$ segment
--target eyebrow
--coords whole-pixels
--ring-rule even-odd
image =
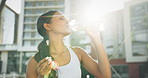
[[[49,15],[47,16],[40,16],[43,17],[56,17],[60,16],[65,17],[62,15]]]

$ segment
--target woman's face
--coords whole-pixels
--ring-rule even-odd
[[[59,34],[63,34],[65,36],[69,34],[70,34],[71,30],[69,27],[67,18],[65,16],[58,12],[56,12],[53,16],[50,23],[50,27],[52,31],[53,32]]]

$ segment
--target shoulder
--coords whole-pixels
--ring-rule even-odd
[[[28,61],[28,65],[31,64],[35,64],[39,63],[35,60],[35,56],[34,56],[30,57],[30,59]]]
[[[70,47],[73,48],[71,49],[78,53],[81,53],[86,52],[84,49],[78,46],[74,46]]]
[[[82,59],[82,58],[84,55],[88,55],[84,49],[80,47],[76,46],[74,46],[70,48],[72,48],[72,49],[76,54],[79,58],[80,62]]]
[[[33,64],[37,64],[39,61],[38,62],[39,56],[39,52],[36,53],[32,56],[29,58],[27,65]]]
[[[35,68],[38,63],[34,58],[34,56],[32,56],[28,61],[27,66],[27,70],[33,69],[37,69]]]
[[[30,77],[34,78],[36,76],[37,76],[36,70],[36,66],[38,63],[34,58],[34,56],[33,56],[28,60],[26,72],[26,77],[28,78],[32,78]],[[35,76],[32,77],[33,74]]]

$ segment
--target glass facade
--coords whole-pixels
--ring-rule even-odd
[[[23,25],[22,38],[22,42],[21,46],[24,47],[28,47],[37,46],[42,39],[42,38],[37,32],[36,26],[37,20],[41,14],[42,14],[48,11],[53,9],[61,11],[63,14],[65,10],[65,1],[63,0],[25,0],[24,7],[24,14],[23,19],[24,17]],[[36,53],[37,52],[30,50],[32,51],[28,50],[30,51],[26,50],[28,51],[9,51],[8,54],[8,60],[4,60],[7,61],[6,72],[2,72],[5,74],[3,75],[8,74],[20,74],[24,75],[26,72],[27,63],[30,57]],[[1,61],[0,60],[0,65],[2,65]],[[17,38],[17,36],[15,33],[15,37]],[[16,23],[15,25],[17,25],[17,22]],[[24,77],[25,76],[21,77],[24,78]],[[19,20],[15,20],[17,21]],[[0,76],[1,78],[1,74]],[[0,53],[1,54],[1,51]],[[1,55],[0,56],[1,58]]]
[[[22,35],[23,33],[22,40],[22,45],[21,43],[22,48],[24,47],[28,47],[37,46],[42,39],[42,37],[37,33],[36,24],[38,18],[41,14],[46,12],[52,9],[58,10],[64,13],[65,11],[65,0],[25,0],[24,10],[24,14],[23,18],[24,18],[23,24],[23,28]],[[132,51],[133,56],[147,56],[148,54],[148,21],[147,17],[148,9],[148,2],[138,4],[130,6],[130,17],[131,27],[132,37],[131,35],[132,41]],[[124,44],[121,43],[124,41],[123,22],[123,14],[122,9],[118,11],[107,14],[107,16],[103,18],[106,20],[106,24],[104,27],[105,31],[101,32],[102,36],[102,39],[107,53],[109,57],[113,57],[113,59],[123,58],[124,59],[125,57],[124,52],[125,54]],[[17,50],[15,51],[7,51],[6,56],[8,52],[8,59],[4,60],[2,56],[1,58],[1,53],[6,52],[4,51],[0,52],[0,59],[2,59],[2,61],[7,61],[6,69],[6,73],[4,71],[0,76],[2,78],[2,74],[16,74],[23,75],[23,77],[15,77],[18,78],[25,78],[26,68],[26,66],[30,57],[36,53],[35,51],[30,51],[30,48],[25,51],[24,50],[19,52]],[[79,46],[85,49],[88,53],[89,54],[91,54],[91,47],[90,42],[91,42],[89,38],[84,31],[79,31],[77,32],[73,32],[70,36],[70,44],[73,46]],[[130,72],[128,75],[128,64],[124,65],[125,64],[119,65],[118,64],[112,66],[116,71],[122,78],[129,78],[130,74]],[[139,72],[141,75],[141,71],[145,71],[144,72],[144,75],[142,72],[142,78],[147,78],[148,76],[147,71],[143,70],[148,67],[142,67],[141,68]],[[117,74],[112,70],[112,78],[119,78]],[[90,74],[90,78],[94,78],[94,76],[93,76],[85,70],[83,70],[87,73],[83,76],[86,77],[86,75]],[[15,34],[14,42],[17,43],[17,35]],[[0,60],[0,65],[3,64]],[[0,15],[1,18],[4,15]],[[0,43],[2,43],[1,40],[0,38]],[[16,18],[15,22],[15,24],[17,20]],[[0,68],[1,71],[3,69],[1,68]],[[0,19],[1,23],[2,19]],[[8,46],[8,48],[12,48],[10,47]],[[16,30],[15,33],[17,33]],[[16,46],[19,47],[21,46]]]
[[[119,74],[119,76],[112,70],[112,78],[120,78],[121,77],[121,78],[129,78],[129,74],[128,74],[128,66],[127,65],[114,65],[112,66],[116,71]],[[119,77],[119,76],[121,76]]]
[[[10,8],[6,7],[5,6],[2,10],[0,17],[1,18],[0,23],[0,44],[15,44],[15,40],[16,38],[15,37],[17,36],[16,33],[17,21],[16,23],[17,19],[17,14],[13,12]]]
[[[131,21],[130,19],[131,24],[130,27],[131,25],[132,39],[132,52],[133,56],[147,56],[148,54],[148,22],[147,24],[148,20],[148,16],[147,18],[148,14],[148,2],[144,2],[144,3],[137,4],[130,7],[130,15]]]
[[[21,74],[25,74],[26,73],[26,69],[29,58],[33,56],[31,55],[33,55],[37,52],[22,52],[22,66],[21,64],[22,68],[21,66],[22,69]]]
[[[18,52],[8,52],[8,56],[7,67],[7,74],[17,73],[18,75],[19,71],[19,67],[20,57],[20,53]]]
[[[63,0],[43,0],[45,1],[39,0],[27,0],[25,1],[24,12],[24,20],[23,35],[22,46],[37,46],[42,39],[42,38],[37,32],[37,27],[36,29],[37,25],[36,27],[37,19],[38,19],[40,15],[53,9],[58,10],[64,13],[64,5],[65,1]]]
[[[108,14],[104,17],[106,22],[105,21],[106,25],[104,27],[104,31],[102,33],[102,39],[106,49],[106,52],[108,53],[109,59],[110,57],[117,58],[125,58],[125,54],[124,54],[125,52],[124,45],[123,41],[124,43],[124,34],[123,30],[124,26],[123,21],[123,10],[117,10],[119,11],[112,12]]]

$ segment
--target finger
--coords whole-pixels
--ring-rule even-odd
[[[53,59],[49,58],[43,62],[39,67],[43,69],[48,65],[51,64],[52,60]]]
[[[37,73],[40,74],[42,73],[44,68],[43,67],[39,67],[37,70]]]
[[[40,61],[37,65],[37,69],[39,67],[45,62],[50,59],[52,58],[50,57],[46,57]]]
[[[47,60],[38,67],[37,70],[38,73],[45,72],[46,69],[47,71],[47,68],[52,68],[48,66],[50,65],[52,61],[50,57],[48,60]]]
[[[45,69],[45,72],[50,73],[52,69],[53,65],[52,67],[52,62],[50,65],[48,64]]]
[[[41,68],[45,68],[47,66],[51,64],[52,60],[50,57],[49,59],[48,59],[45,61],[43,61],[45,62],[40,65]]]
[[[39,62],[37,65],[37,68],[40,67],[41,64],[45,62],[48,58],[49,57],[46,57],[40,61]]]
[[[38,69],[39,74],[40,73],[49,74],[51,71],[53,67],[53,61],[51,62],[46,62],[41,65]]]

